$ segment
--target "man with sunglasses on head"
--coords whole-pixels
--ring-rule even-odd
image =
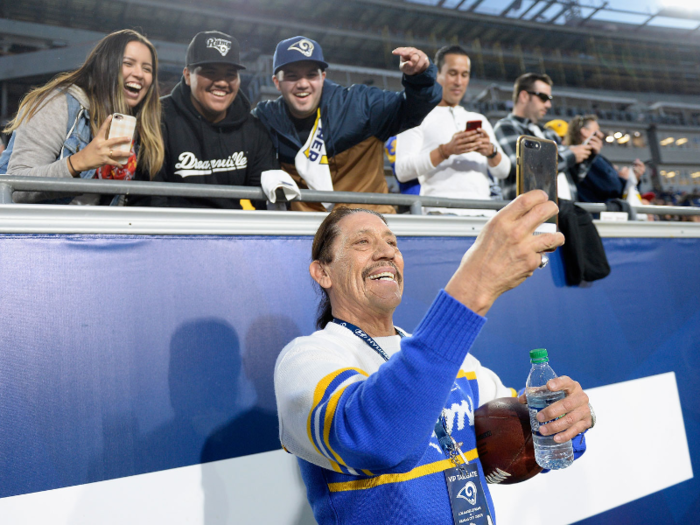
[[[554,131],[539,124],[552,105],[552,80],[547,74],[525,73],[514,82],[513,101],[514,105],[512,113],[498,122],[494,128],[496,137],[501,147],[511,160],[511,170],[507,178],[500,180],[504,199],[511,200],[516,197],[516,146],[519,136],[525,135],[548,139],[557,142],[559,155],[559,185],[559,198],[577,201],[576,187],[573,177],[585,177],[592,161],[602,146],[602,140],[598,137],[593,137],[587,145],[566,146],[561,144],[559,138]]]
[[[392,51],[400,60],[404,91],[394,92],[364,85],[343,87],[326,79],[327,63],[318,42],[303,36],[297,36],[278,42],[273,59],[273,82],[282,95],[278,100],[260,102],[252,113],[267,127],[278,153],[281,165],[304,190],[388,193],[384,170],[383,143],[390,137],[420,124],[424,118],[441,100],[441,87],[436,82],[436,68],[422,51],[411,47],[400,47]],[[324,211],[332,207],[329,203],[291,202],[291,209],[302,211]],[[395,213],[393,206],[379,205],[364,206],[383,213]]]

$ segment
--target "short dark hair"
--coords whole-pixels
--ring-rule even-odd
[[[445,56],[449,54],[454,54],[466,56],[468,57],[466,50],[462,47],[458,45],[449,45],[441,48],[437,51],[435,56],[434,61],[437,67],[438,71],[440,71],[445,61]]]
[[[527,73],[517,78],[514,85],[513,94],[513,103],[516,104],[518,99],[519,93],[522,91],[532,91],[535,83],[539,81],[543,82],[553,87],[553,81],[547,74]]]
[[[383,215],[374,211],[362,208],[350,208],[343,206],[334,208],[330,214],[326,217],[315,234],[312,246],[312,261],[318,261],[321,263],[327,264],[333,261],[333,244],[339,233],[338,223],[344,218],[349,215],[357,213],[367,213],[372,214],[378,217],[387,225],[387,222]],[[319,285],[321,295],[321,299],[318,309],[316,325],[318,329],[322,329],[333,319],[332,310],[328,293]]]

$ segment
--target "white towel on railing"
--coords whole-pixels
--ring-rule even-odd
[[[284,191],[285,197],[289,200],[300,197],[300,190],[295,182],[288,173],[282,170],[267,170],[261,173],[261,185],[263,190],[269,201],[274,204],[276,201],[276,190],[280,188]]]

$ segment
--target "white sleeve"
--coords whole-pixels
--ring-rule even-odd
[[[399,134],[396,138],[396,158],[394,168],[397,179],[401,182],[405,182],[427,174],[434,168],[430,159],[430,150],[424,150],[423,132],[420,126],[405,131]]]
[[[462,370],[475,372],[479,389],[479,407],[490,401],[498,398],[507,397],[517,397],[517,392],[515,389],[506,387],[495,373],[482,365],[474,356],[469,353],[462,366]]]
[[[504,179],[508,177],[511,169],[511,162],[509,157],[503,151],[496,137],[492,127],[488,120],[484,117],[482,125],[483,128],[496,148],[501,154],[501,161],[494,167],[488,167],[489,172],[495,179]]]

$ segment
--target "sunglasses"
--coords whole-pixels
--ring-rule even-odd
[[[537,97],[543,102],[552,101],[554,97],[545,93],[529,91],[527,91],[528,94],[533,95]]]

